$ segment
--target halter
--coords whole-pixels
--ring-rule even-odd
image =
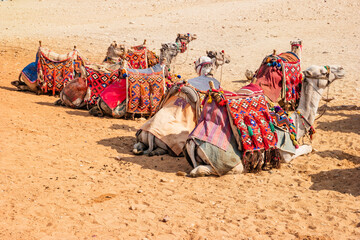
[[[199,66],[200,67],[201,67],[199,71],[200,76],[201,75],[202,69],[205,65],[212,65],[212,62],[204,62],[202,63],[201,63],[195,66],[195,70],[197,70]]]
[[[293,44],[290,46],[296,46],[300,47],[300,48],[302,52],[302,45],[300,44]]]

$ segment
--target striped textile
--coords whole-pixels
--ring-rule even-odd
[[[198,139],[212,144],[226,151],[230,145],[231,133],[231,128],[227,111],[226,106],[219,106],[214,100],[210,103],[206,103],[204,107],[198,124],[189,137]]]

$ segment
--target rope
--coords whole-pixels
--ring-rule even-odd
[[[324,115],[328,108],[328,102],[326,101],[327,102],[323,105],[325,106],[323,111],[315,120],[315,121],[319,119]],[[327,97],[325,98],[330,99],[328,98],[329,94],[329,92],[330,86],[329,84],[327,91]]]

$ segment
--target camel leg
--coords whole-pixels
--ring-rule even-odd
[[[299,156],[308,154],[312,152],[312,146],[310,145],[301,145],[297,150],[296,148],[295,155],[291,158],[293,159]]]
[[[308,154],[312,152],[312,146],[310,145],[301,145],[297,150],[296,148],[295,154],[291,154],[286,152],[282,152],[282,155],[285,162],[288,163],[299,156]]]
[[[149,147],[145,152],[144,150],[144,154],[146,154],[146,155],[153,151],[154,149],[154,144],[155,136],[153,134],[149,133],[147,134],[148,136],[148,143]]]
[[[213,168],[209,165],[201,165],[195,168],[190,172],[190,176],[193,177],[200,177],[212,175],[216,175],[216,173]]]
[[[239,163],[238,165],[234,167],[231,171],[232,174],[242,174],[244,172],[244,168],[242,163]]]
[[[149,153],[149,156],[153,156],[158,155],[156,156],[167,154],[168,152],[167,150],[159,147],[156,148],[156,149]]]
[[[194,167],[195,169],[197,166],[196,160],[195,157],[195,142],[193,141],[188,141],[186,144],[186,150],[189,156]]]

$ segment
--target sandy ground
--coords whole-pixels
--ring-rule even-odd
[[[74,0],[50,1],[0,1],[0,239],[220,239],[360,239],[360,80],[359,73],[360,2],[351,0],[300,1],[267,0],[215,1],[211,0],[107,1]],[[326,113],[315,125],[317,131],[313,144],[317,152],[299,158],[277,170],[257,174],[233,175],[195,179],[176,175],[177,171],[189,172],[191,169],[184,158],[135,156],[130,153],[136,129],[144,122],[92,117],[85,111],[53,106],[57,98],[16,91],[10,84],[18,75],[22,68],[34,60],[39,40],[56,52],[67,53],[75,45],[90,61],[101,62],[108,46],[112,40],[131,45],[140,43],[146,38],[151,49],[159,49],[160,43],[173,41],[177,33],[197,33],[198,39],[190,44],[190,51],[177,57],[176,71],[185,77],[194,77],[193,61],[210,49],[224,50],[232,56],[232,62],[223,69],[222,86],[231,91],[245,85],[244,73],[247,68],[256,69],[265,55],[271,53],[274,48],[279,52],[289,50],[289,41],[298,38],[303,40],[302,68],[314,64],[340,64],[347,70],[347,76],[331,85],[330,97],[335,97]]]

